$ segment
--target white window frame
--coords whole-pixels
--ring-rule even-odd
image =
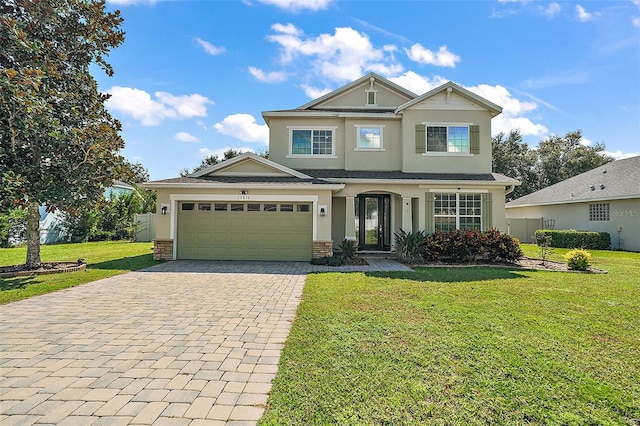
[[[483,230],[483,201],[482,192],[478,191],[468,191],[458,192],[438,190],[432,193],[435,202],[435,197],[439,194],[444,194],[451,195],[455,194],[455,229],[460,229],[460,217],[468,217],[479,218],[480,220],[479,230]],[[460,215],[460,195],[472,195],[476,196],[479,195],[480,209],[479,215]],[[435,213],[435,205],[434,203],[434,220],[433,222],[436,230],[437,228],[436,218],[441,217],[453,217],[453,215],[439,215]]]
[[[356,136],[355,151],[374,151],[376,152],[385,151],[384,146],[384,129],[385,125],[355,125],[356,131]],[[380,129],[380,148],[364,148],[360,147],[360,133],[361,129],[376,129],[374,128]]]
[[[378,90],[367,90],[365,91],[366,95],[365,102],[365,106],[369,107],[373,107],[378,106],[377,100],[377,96]],[[374,103],[369,103],[369,97],[372,92],[373,96]]]
[[[287,158],[337,158],[336,153],[336,144],[337,126],[288,126],[287,128],[289,132],[289,149]],[[293,148],[293,130],[310,131],[312,132],[311,139],[311,154],[293,154],[292,150]],[[332,144],[331,147],[332,154],[313,154],[313,131],[326,131],[331,131]]]
[[[425,126],[425,152],[421,155],[426,156],[449,156],[453,155],[458,156],[470,156],[474,155],[470,153],[471,147],[470,127],[473,123],[438,122],[422,122]],[[428,127],[447,127],[447,151],[428,151]],[[465,152],[453,151],[449,151],[449,127],[467,127],[468,143],[468,150]]]

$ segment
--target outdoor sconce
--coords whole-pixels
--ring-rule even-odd
[[[249,192],[245,190],[241,190],[241,194],[244,195],[245,195]]]
[[[318,206],[318,209],[319,215],[323,217],[326,216],[327,208],[327,206]]]
[[[161,207],[161,215],[166,215],[169,209],[169,206],[166,204],[162,204]]]

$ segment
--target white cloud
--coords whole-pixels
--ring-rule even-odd
[[[543,15],[547,16],[548,18],[552,18],[558,15],[560,12],[562,8],[560,4],[556,2],[552,2],[546,7],[541,7],[540,9]]]
[[[187,132],[179,132],[174,135],[174,139],[178,141],[185,142],[189,142],[196,143],[200,142],[200,139],[193,135]]]
[[[304,58],[308,58],[309,63],[305,65],[306,69],[315,70],[322,77],[332,82],[342,82],[351,81],[362,76],[365,70],[378,69],[396,71],[403,68],[393,58],[394,49],[387,45],[382,49],[378,49],[373,46],[368,36],[349,27],[336,28],[334,34],[323,33],[316,37],[307,37],[302,31],[291,24],[276,24],[271,27],[276,33],[267,38],[280,46],[280,55],[282,64],[300,66]]]
[[[610,156],[617,160],[629,158],[637,156],[640,156],[640,152],[623,152],[620,150],[619,150],[611,152],[609,151],[603,151],[603,154]]]
[[[333,0],[257,0],[261,3],[278,7],[282,9],[293,11],[297,11],[305,9],[316,11],[326,9]]]
[[[492,132],[495,134],[502,132],[508,133],[511,129],[519,129],[524,137],[530,135],[540,137],[546,137],[549,133],[548,128],[541,124],[534,123],[533,121],[525,116],[538,108],[538,105],[534,102],[522,101],[514,97],[505,87],[498,85],[493,86],[482,84],[480,85],[466,88],[476,94],[498,105],[503,107],[503,112],[492,120]]]
[[[241,114],[243,113],[226,116],[221,122],[214,125],[214,128],[219,132],[226,135],[231,136],[246,142],[260,142],[266,144],[268,143],[269,135],[269,129],[266,124],[262,125],[257,124],[255,118],[249,114]]]
[[[223,47],[217,47],[211,43],[207,41],[200,38],[196,38],[195,40],[204,50],[207,53],[214,56],[225,52],[226,49]]]
[[[135,119],[145,126],[155,126],[165,119],[182,119],[194,117],[204,117],[207,113],[207,104],[214,104],[210,99],[198,94],[175,96],[167,92],[155,92],[155,99],[144,90],[126,87],[115,86],[106,91],[112,96],[105,102],[108,108]]]
[[[312,99],[316,99],[332,91],[332,89],[326,88],[322,89],[313,87],[309,85],[305,84],[301,86],[306,95],[310,97]]]
[[[249,65],[248,69],[251,75],[252,75],[258,80],[264,82],[271,83],[275,83],[285,81],[287,78],[287,74],[284,72],[272,72],[266,73],[261,69],[250,66]]]
[[[634,16],[632,18],[632,22],[633,26],[638,27],[640,27],[640,17]]]
[[[437,52],[431,50],[424,47],[421,44],[417,43],[412,45],[410,49],[404,49],[410,59],[415,62],[432,65],[455,68],[456,63],[460,61],[460,57],[448,50],[447,46],[441,46]]]
[[[587,11],[584,7],[580,5],[576,5],[575,10],[576,8],[577,18],[580,22],[587,22],[592,20],[599,14],[595,13],[591,13]]]
[[[590,146],[592,145],[592,141],[588,139],[583,136],[578,143],[584,146]]]
[[[418,95],[421,95],[449,81],[442,76],[435,76],[431,79],[420,75],[412,71],[408,71],[400,76],[389,78],[389,80]]]

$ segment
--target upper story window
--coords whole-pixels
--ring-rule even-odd
[[[480,154],[479,126],[475,125],[461,124],[441,124],[427,125],[423,124],[421,125],[416,125],[416,153],[424,154],[437,153]]]
[[[377,104],[377,90],[367,90],[365,91],[366,95],[366,105],[369,106],[376,106]]]
[[[383,130],[384,126],[356,126],[356,137],[357,139],[356,150],[383,150]]]
[[[335,128],[318,128],[316,129],[291,129],[290,134],[290,154],[296,156],[334,156],[334,132]]]

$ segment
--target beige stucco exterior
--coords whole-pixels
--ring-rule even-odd
[[[419,97],[374,74],[370,74],[346,86],[294,110],[264,112],[263,116],[269,127],[269,160],[250,154],[245,154],[184,178],[147,183],[158,192],[157,238],[166,254],[168,244],[175,244],[179,201],[313,202],[313,234],[314,256],[329,251],[344,239],[355,240],[358,214],[354,207],[365,194],[371,199],[377,197],[388,209],[383,225],[386,232],[430,230],[427,216],[435,193],[482,194],[482,229],[505,229],[504,201],[506,192],[519,182],[503,176],[491,175],[491,118],[500,112],[500,108],[452,83],[447,84]],[[469,152],[416,153],[416,125],[421,126],[469,126]],[[291,147],[293,129],[332,131],[332,154],[293,155]],[[381,128],[382,147],[364,149],[358,146],[358,128]],[[479,151],[471,148],[471,126],[475,128],[474,135]],[[367,104],[371,90],[375,92],[375,105]],[[384,250],[393,249],[393,237],[390,244],[384,244]]]
[[[560,230],[577,230],[607,232],[611,235],[612,249],[621,249],[631,251],[640,251],[640,197],[631,199],[611,200],[597,200],[590,202],[570,203],[532,206],[510,207],[506,209],[506,216],[510,218],[541,218],[545,220],[555,220],[554,228]],[[589,221],[589,205],[593,203],[609,203],[610,221]]]

